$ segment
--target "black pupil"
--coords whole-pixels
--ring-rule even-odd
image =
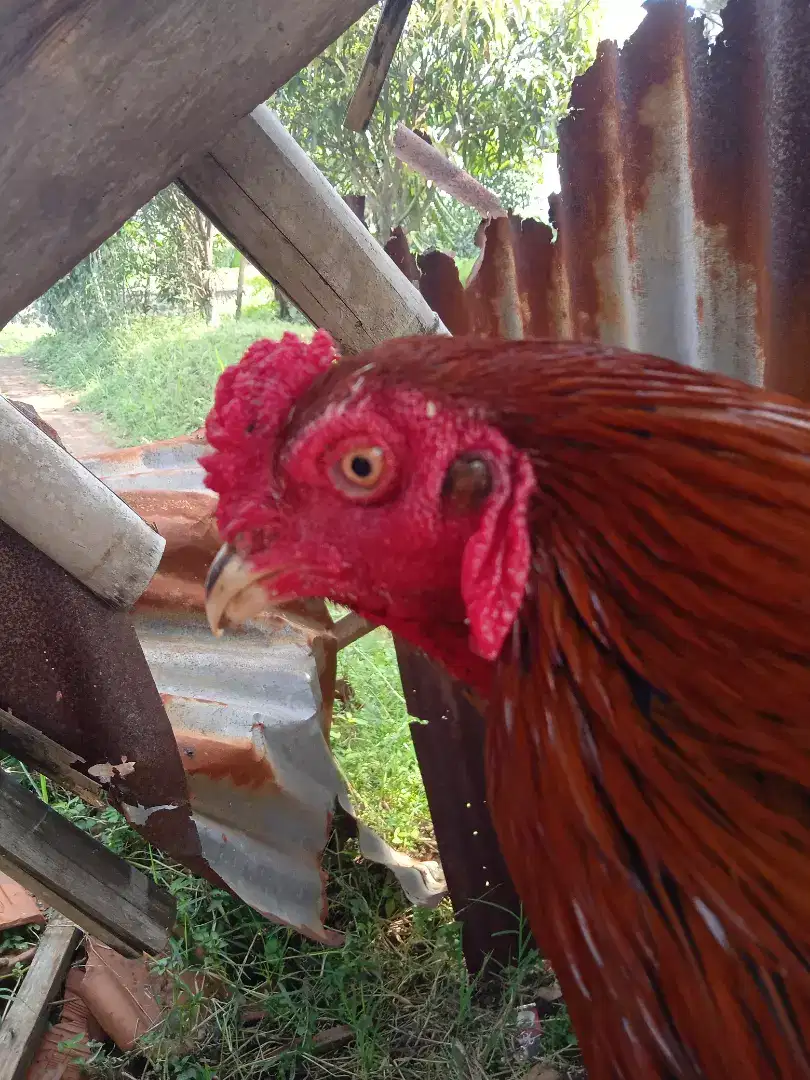
[[[371,475],[372,469],[372,464],[368,458],[360,456],[354,456],[351,462],[351,470],[358,478],[363,479],[367,478]]]

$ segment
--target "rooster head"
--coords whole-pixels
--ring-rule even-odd
[[[217,522],[225,544],[208,574],[207,603],[212,629],[306,597],[324,597],[347,606],[438,656],[460,677],[479,682],[474,669],[495,660],[516,617],[525,592],[531,554],[526,512],[535,481],[531,463],[472,405],[444,399],[409,377],[409,359],[424,355],[424,339],[399,339],[356,357],[339,360],[329,335],[319,330],[309,344],[288,333],[280,342],[261,340],[221,376],[205,432],[213,452],[202,459],[207,485],[219,495]]]

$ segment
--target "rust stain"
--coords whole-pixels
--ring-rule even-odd
[[[266,757],[260,753],[250,739],[208,735],[186,730],[175,728],[175,735],[185,771],[190,775],[202,774],[213,780],[227,780],[237,787],[259,788],[280,790],[271,766]]]
[[[422,276],[419,281],[420,290],[429,304],[440,316],[445,325],[452,334],[461,336],[470,333],[472,326],[471,309],[465,289],[461,282],[458,270],[452,257],[442,252],[429,252],[419,256],[418,261]]]
[[[413,283],[418,283],[420,276],[420,271],[409,247],[405,233],[402,227],[398,226],[392,230],[391,236],[383,248],[401,272]]]
[[[474,239],[483,252],[466,288],[462,288],[450,257],[436,252],[419,256],[419,290],[452,332],[504,337],[504,304],[519,308],[523,335],[588,339],[654,353],[765,385],[810,400],[810,170],[807,166],[810,126],[810,5],[804,0],[731,0],[722,12],[723,29],[711,47],[704,36],[704,23],[680,0],[649,0],[641,26],[622,48],[603,41],[592,66],[573,82],[569,113],[559,126],[560,195],[550,199],[549,218],[557,236],[544,223],[511,219],[508,226],[483,222]],[[398,237],[398,260],[404,260],[404,237]]]

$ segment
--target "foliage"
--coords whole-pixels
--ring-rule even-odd
[[[36,304],[37,313],[55,330],[83,331],[112,325],[124,316],[165,311],[211,315],[211,244],[210,225],[175,185],[171,185],[156,196],[116,233],[50,289]]]
[[[381,833],[392,845],[429,856],[435,852],[435,843],[424,788],[415,755],[391,635],[385,630],[376,630],[339,655],[338,675],[350,689],[343,703],[336,703],[332,742],[336,757],[351,783],[355,809],[366,823]]]
[[[292,132],[342,194],[364,193],[372,231],[385,240],[394,225],[404,224],[420,245],[423,222],[426,240],[454,249],[468,232],[467,213],[393,158],[391,146],[397,122],[426,132],[439,147],[494,189],[519,188],[528,167],[556,144],[556,122],[566,108],[572,78],[590,62],[594,43],[594,0],[532,0],[530,17],[518,16],[519,0],[500,5],[469,5],[465,19],[448,20],[446,2],[425,0],[413,7],[368,131],[358,135],[342,127],[346,107],[362,66],[376,16],[368,15],[276,94],[272,103]]]
[[[693,8],[696,15],[704,16],[705,22],[704,31],[711,40],[722,30],[722,11],[726,4],[727,0],[691,0],[689,6]]]
[[[99,411],[125,446],[195,431],[203,422],[213,399],[213,387],[224,366],[237,360],[251,343],[261,337],[278,338],[287,328],[301,335],[308,332],[305,326],[279,323],[273,307],[246,309],[239,321],[227,319],[215,330],[201,321],[172,317],[128,319],[111,325],[42,335],[20,351],[38,367],[47,381],[60,388],[78,391],[80,407]],[[14,334],[14,344],[22,344]]]

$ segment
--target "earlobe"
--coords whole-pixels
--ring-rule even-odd
[[[536,485],[533,469],[526,454],[514,452],[509,473],[503,476],[490,497],[482,514],[478,530],[468,541],[463,554],[461,573],[461,591],[468,618],[471,650],[486,660],[495,661],[517,616],[525,594],[531,560],[531,545],[528,524],[529,501]]]

